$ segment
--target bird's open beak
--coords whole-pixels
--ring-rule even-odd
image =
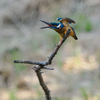
[[[51,26],[50,23],[46,22],[47,21],[39,20],[42,22],[48,25],[49,26],[43,27],[39,28],[41,29],[48,28],[51,28],[52,24]]]

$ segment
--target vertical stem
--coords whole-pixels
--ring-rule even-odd
[[[48,88],[44,82],[42,75],[40,72],[40,70],[36,70],[35,72],[36,72],[39,82],[41,86],[45,93],[46,100],[51,100],[50,90]]]

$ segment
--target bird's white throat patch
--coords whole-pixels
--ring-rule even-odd
[[[58,28],[62,25],[60,24],[56,27]]]

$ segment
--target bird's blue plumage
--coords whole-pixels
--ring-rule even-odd
[[[59,29],[59,27],[62,28],[64,27],[63,23],[59,22],[59,23],[54,22],[50,22],[51,25],[53,25],[52,28],[57,29]]]
[[[57,20],[59,21],[64,18],[59,18],[58,16]]]
[[[63,23],[60,22],[61,25],[60,26],[62,29],[64,27]]]
[[[64,26],[64,24],[60,22],[61,23],[56,23],[57,26],[55,27],[59,28],[60,26],[61,30]]]

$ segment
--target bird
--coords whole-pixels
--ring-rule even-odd
[[[72,23],[76,24],[75,23],[75,21],[69,18],[65,17],[66,18],[58,18],[56,19],[60,22],[59,23],[53,22],[48,22],[41,20],[40,21],[48,25],[49,26],[39,28],[41,29],[48,28],[55,30],[60,36],[61,40],[62,40],[62,39],[65,35],[68,29],[72,30],[71,31],[68,37],[71,36],[76,40],[78,39],[74,30],[70,25]]]

